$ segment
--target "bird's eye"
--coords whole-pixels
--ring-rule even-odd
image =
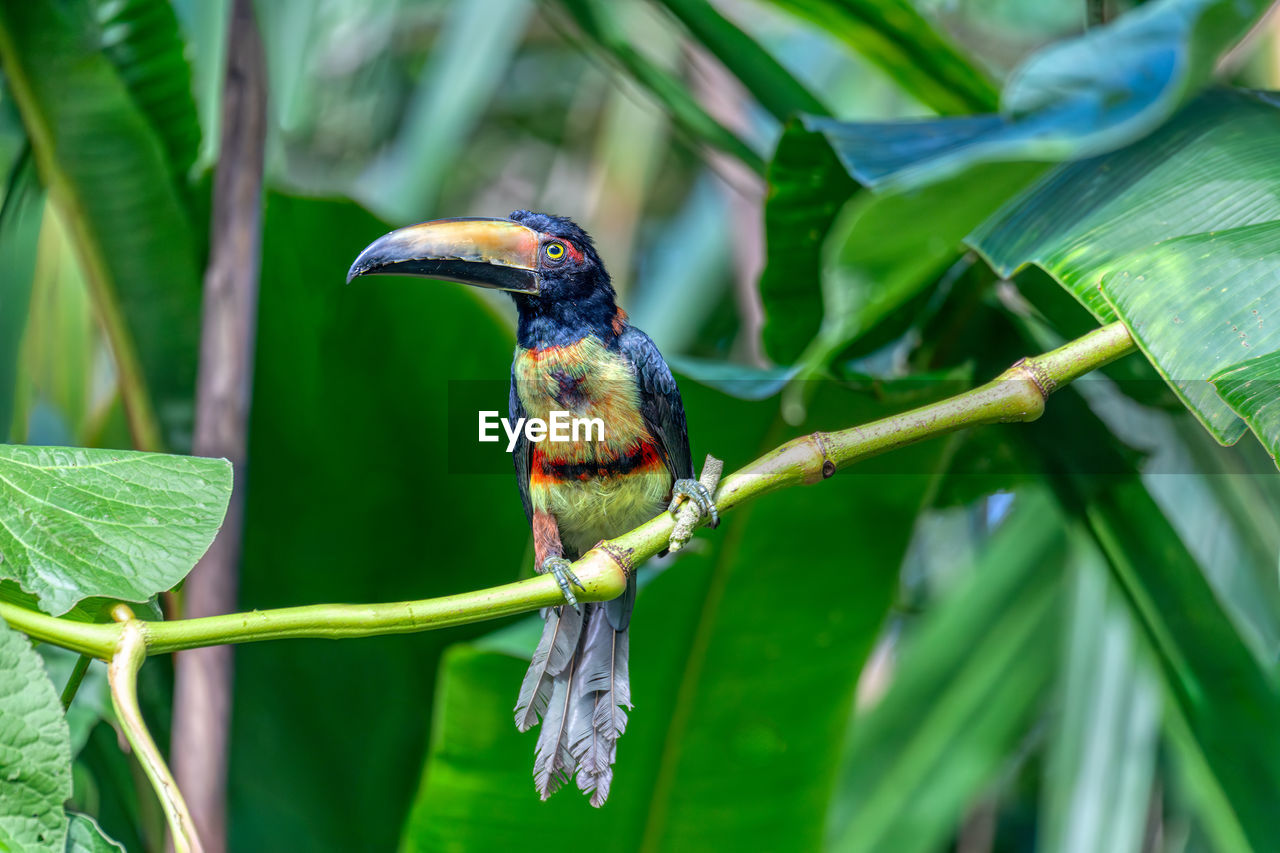
[[[546,246],[545,251],[547,257],[552,260],[559,260],[565,255],[565,249],[562,243],[552,242]]]

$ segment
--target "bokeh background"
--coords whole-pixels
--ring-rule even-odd
[[[232,851],[495,850],[1230,850],[1236,812],[1264,806],[1233,801],[1220,784],[1267,736],[1239,696],[1210,697],[1238,750],[1218,763],[1171,703],[1166,671],[1084,518],[1093,510],[1045,487],[1053,470],[1071,469],[1093,485],[1136,471],[1110,506],[1136,560],[1187,567],[1184,603],[1204,592],[1204,655],[1247,655],[1270,679],[1280,641],[1276,468],[1253,438],[1220,449],[1137,356],[1095,397],[1055,397],[1044,423],[979,431],[875,459],[816,487],[772,495],[744,508],[682,555],[646,569],[632,635],[634,708],[609,806],[596,812],[572,789],[540,804],[530,781],[534,736],[516,734],[509,713],[538,628],[536,617],[374,640],[265,642],[236,649],[227,810]],[[449,384],[506,377],[515,315],[504,296],[406,278],[342,282],[359,249],[392,227],[441,216],[502,216],[519,207],[570,215],[593,234],[631,318],[658,342],[681,376],[695,460],[712,451],[732,470],[794,435],[855,424],[958,391],[1036,350],[995,274],[944,238],[946,262],[922,270],[897,257],[916,290],[830,349],[817,334],[770,347],[760,283],[768,245],[765,200],[786,178],[767,168],[784,127],[772,67],[753,79],[716,56],[748,37],[814,100],[809,111],[868,122],[982,110],[1011,69],[1038,48],[1082,34],[1094,13],[1124,18],[1131,4],[1014,0],[618,2],[507,0],[266,0],[255,5],[267,67],[266,185],[248,465],[236,487],[246,498],[240,608],[426,598],[503,583],[531,572],[529,534],[509,475],[450,473],[450,428]],[[168,451],[190,451],[213,169],[217,166],[230,0],[58,0],[26,36],[9,20],[0,52],[47,51],[48,81],[118,79],[62,93],[68,106],[40,137],[18,111],[12,89],[42,84],[9,78],[0,96],[0,166],[9,177],[0,224],[0,420],[14,443],[134,447],[107,323],[128,325]],[[130,850],[162,850],[161,815],[90,679],[77,728],[76,803]],[[1220,79],[1263,88],[1279,83],[1276,40],[1265,26],[1219,68]],[[770,254],[773,279],[812,293],[848,260],[810,245],[793,258]],[[1055,333],[1078,333],[1093,322],[1034,270],[1018,280]],[[144,699],[159,742],[168,742],[172,672],[166,659],[144,669]],[[130,129],[141,165],[62,120],[76,112]],[[117,293],[96,291],[85,272],[84,221],[119,274]],[[43,194],[58,159],[103,165],[55,203]],[[57,50],[88,39],[101,67],[58,65]],[[928,239],[927,210],[909,209],[912,239]],[[957,62],[926,87],[915,77],[953,57]]]

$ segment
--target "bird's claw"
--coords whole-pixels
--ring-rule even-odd
[[[542,564],[540,572],[553,574],[567,603],[573,607],[576,611],[581,612],[576,596],[572,592],[571,583],[585,591],[585,586],[571,570],[571,563],[568,559],[558,556],[548,557]]]
[[[720,520],[717,508],[707,487],[697,479],[678,479],[672,486],[672,498],[667,511],[674,514],[685,500],[692,500],[698,507],[701,515],[710,516],[709,526],[713,528],[717,527]]]

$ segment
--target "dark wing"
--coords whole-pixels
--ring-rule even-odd
[[[674,479],[688,479],[694,476],[688,439],[686,419],[679,390],[670,369],[654,342],[642,330],[628,326],[619,338],[620,351],[628,358],[634,367],[639,387],[641,413],[649,431],[659,444],[659,451]]]
[[[518,434],[515,447],[512,453],[518,487],[527,521],[531,524],[532,516],[532,508],[529,489],[532,459],[531,447],[523,429]],[[518,395],[513,362],[509,395],[509,418],[511,423],[520,423],[526,416],[526,412]]]

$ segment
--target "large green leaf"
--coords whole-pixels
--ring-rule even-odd
[[[848,199],[859,185],[846,173],[825,138],[809,131],[803,118],[787,123],[767,170],[769,192],[763,209],[767,244],[766,263],[758,285],[766,317],[761,336],[768,355],[779,364],[792,364],[800,357],[822,322],[822,250],[824,239]]]
[[[915,516],[942,448],[936,445],[868,462],[815,488],[780,492],[727,516],[722,526],[641,590],[632,627],[631,674],[636,707],[619,750],[616,778],[608,805],[595,811],[572,789],[540,804],[531,780],[533,737],[515,732],[509,712],[526,662],[481,644],[456,648],[440,677],[440,708],[423,782],[402,846],[403,850],[545,848],[559,844],[568,825],[602,850],[735,849],[811,850],[819,846],[856,680],[898,585],[896,572]],[[735,400],[686,381],[682,383],[696,452],[706,446],[733,467],[787,436],[772,424],[775,406]],[[883,408],[829,385],[811,410],[810,429],[860,421]],[[790,585],[823,592],[816,597]]]
[[[1280,552],[1280,478],[1264,475],[1267,463],[1265,451],[1251,441],[1223,449],[1184,410],[1176,417],[1165,414],[1159,421],[1143,417],[1136,435],[1123,434],[1123,439],[1149,452],[1143,463],[1142,481],[1199,565],[1240,634],[1264,666],[1280,653],[1280,586],[1276,582],[1276,557]],[[1143,439],[1157,446],[1151,453]],[[1117,433],[1117,425],[1109,422],[1107,426]]]
[[[15,580],[26,590],[39,596],[42,609],[58,616],[92,595],[140,602],[179,583],[208,547],[222,522],[231,489],[231,468],[225,460],[120,451],[9,446],[0,446],[0,575]]]
[[[62,853],[67,833],[67,824],[63,804],[71,794],[71,753],[68,732],[57,694],[29,640],[0,621],[0,847],[6,850]]]
[[[990,80],[949,41],[935,30],[913,5],[905,0],[780,0],[777,5],[811,21],[875,63],[920,102],[943,114],[995,110],[998,92]]]
[[[839,811],[833,813],[828,833],[831,849],[839,851],[930,851],[942,846],[971,804],[979,797],[1024,733],[1050,682],[1059,614],[1064,545],[1061,521],[1043,493],[1028,492],[1017,497],[1013,514],[1000,528],[964,582],[928,614],[898,654],[890,689],[870,711],[854,719],[838,791]]]
[[[822,283],[823,324],[804,361],[820,369],[845,346],[866,333],[940,276],[963,252],[962,240],[970,231],[1043,170],[1043,166],[1031,163],[982,164],[961,174],[921,189],[858,197],[828,234]]]
[[[1090,523],[1108,556],[1114,570],[1131,597],[1165,670],[1165,688],[1171,696],[1169,725],[1185,729],[1186,735],[1174,739],[1183,760],[1203,766],[1196,783],[1206,800],[1215,804],[1213,821],[1226,848],[1228,838],[1237,835],[1249,839],[1253,849],[1272,849],[1280,840],[1280,834],[1268,808],[1255,793],[1280,782],[1280,754],[1266,734],[1280,724],[1280,694],[1246,647],[1192,561],[1139,485],[1131,482],[1089,507]]]
[[[689,29],[690,33],[732,72],[759,103],[779,120],[785,122],[797,113],[828,115],[828,109],[798,81],[769,53],[754,40],[716,10],[708,0],[660,0],[662,4]]]
[[[810,118],[789,123],[770,166],[771,194],[765,206],[770,259],[759,284],[766,313],[765,342],[773,359],[789,364],[802,358],[806,365],[821,367],[847,344],[867,332],[936,279],[963,251],[963,238],[1047,167],[1033,163],[981,164],[961,174],[921,188],[853,195],[856,185],[838,165],[839,150],[832,151],[822,135],[808,130]]]
[[[1280,690],[1240,635],[1197,563],[1141,482],[1110,448],[1113,440],[1074,394],[1055,397],[1054,416],[1023,430],[1046,460],[1055,489],[1067,510],[1082,520],[1102,551],[1156,657],[1165,695],[1165,723],[1200,806],[1200,816],[1222,849],[1280,849],[1280,827],[1274,821],[1267,800],[1256,793],[1280,787],[1280,751],[1268,733],[1280,729]],[[1109,477],[1088,476],[1095,471],[1109,472]]]
[[[970,240],[1003,275],[1031,262],[1049,272],[1102,320],[1123,319],[1140,347],[1186,403],[1222,443],[1238,440],[1246,426],[1207,380],[1229,368],[1280,348],[1280,323],[1270,322],[1280,271],[1276,258],[1280,242],[1280,168],[1280,111],[1263,96],[1234,92],[1213,92],[1202,97],[1154,135],[1112,154],[1058,167],[977,230]],[[1272,440],[1261,420],[1256,427],[1264,441]]]
[[[116,68],[138,106],[149,120],[152,128],[163,144],[175,181],[185,187],[187,173],[195,159],[200,143],[200,129],[192,87],[192,73],[186,57],[185,46],[173,7],[167,0],[93,0],[101,33],[101,44],[106,55]]]
[[[185,445],[190,422],[199,310],[199,280],[193,235],[173,182],[163,143],[110,62],[97,49],[96,26],[86,0],[69,0],[63,3],[8,3],[0,6],[0,60],[29,136],[41,177],[68,227],[112,345],[122,385],[127,389],[136,440],[148,445]],[[152,400],[168,428],[165,436],[156,432]]]

